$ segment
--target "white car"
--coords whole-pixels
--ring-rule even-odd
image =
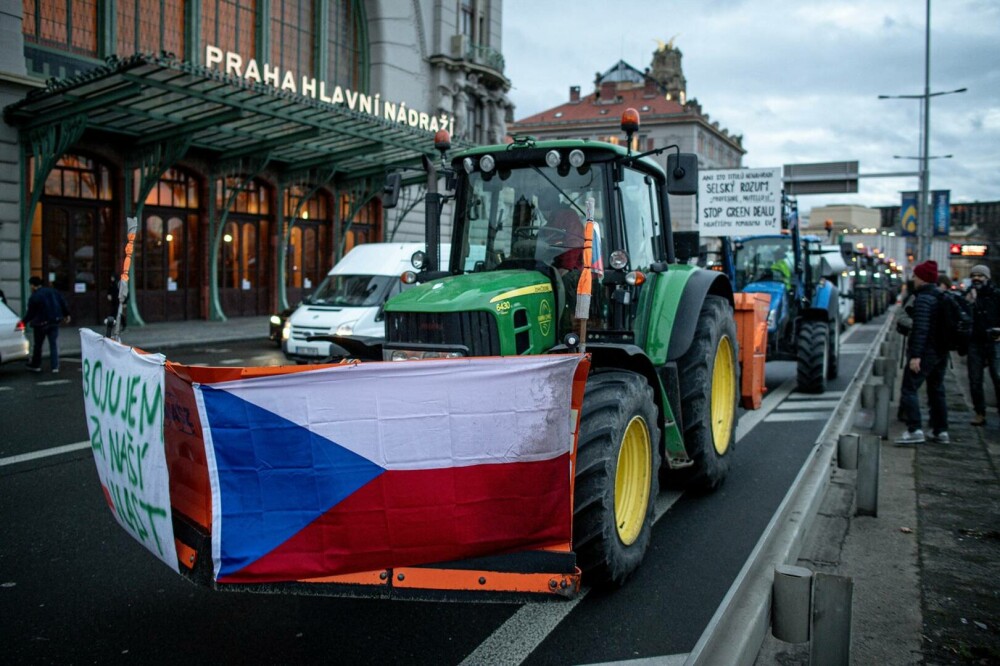
[[[336,264],[320,284],[288,318],[282,335],[284,352],[287,358],[298,363],[322,361],[329,357],[331,346],[329,342],[308,341],[309,336],[334,335],[373,339],[384,338],[383,306],[387,299],[410,287],[399,279],[405,270],[412,271],[411,258],[414,252],[425,249],[424,243],[398,243],[369,243],[355,246]],[[445,243],[441,245],[441,265],[446,268],[451,244]]]
[[[25,328],[20,319],[9,307],[0,302],[0,364],[22,360],[26,359],[29,355],[29,342],[25,334]]]

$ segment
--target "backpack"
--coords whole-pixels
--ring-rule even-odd
[[[939,318],[939,330],[944,348],[950,351],[956,351],[961,357],[967,354],[972,332],[973,321],[970,307],[960,295],[951,291],[941,292]]]

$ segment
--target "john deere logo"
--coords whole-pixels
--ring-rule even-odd
[[[551,305],[548,300],[542,300],[539,308],[538,319],[538,323],[540,331],[543,336],[548,336],[551,327],[552,319]]]
[[[507,314],[510,310],[510,302],[505,300],[496,304],[496,309],[497,313],[502,315]]]

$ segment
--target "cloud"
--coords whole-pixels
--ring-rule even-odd
[[[572,84],[590,90],[595,74],[622,59],[641,69],[649,65],[658,40],[674,39],[682,54],[689,98],[697,98],[707,113],[732,133],[744,135],[745,167],[859,159],[862,173],[916,172],[918,161],[893,159],[893,155],[916,156],[920,149],[921,119],[919,99],[877,100],[878,95],[922,94],[924,87],[925,5],[907,0],[774,0],[764,3],[741,0],[634,0],[628,3],[582,0],[571,3],[505,0],[503,46],[517,119],[565,102]],[[952,201],[1000,200],[997,183],[1000,172],[1000,4],[992,0],[955,0],[931,5],[931,92],[967,87],[967,93],[931,98],[930,155],[953,154],[953,159],[930,160],[932,188],[952,190]],[[858,195],[810,196],[803,206],[822,205],[829,199],[865,205],[893,205],[899,202],[899,191],[917,189],[917,179],[910,176],[862,179]]]

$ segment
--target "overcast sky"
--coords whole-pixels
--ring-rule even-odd
[[[743,135],[744,167],[771,167],[783,164],[859,160],[861,173],[917,172],[919,162],[892,156],[918,156],[921,130],[920,100],[878,100],[877,95],[923,94],[926,3],[916,0],[577,0],[571,2],[544,0],[503,0],[503,53],[517,120],[567,101],[571,84],[591,93],[595,74],[622,59],[641,70],[649,66],[658,40],[671,40],[682,52],[688,99],[696,98],[704,111],[732,133]],[[952,154],[954,158],[930,160],[931,189],[950,189],[952,202],[1000,201],[1000,0],[933,0],[931,7],[931,93],[967,87],[966,93],[931,98],[930,156]],[[861,178],[858,194],[800,196],[801,210],[827,204],[898,205],[901,190],[918,190],[917,177]]]

